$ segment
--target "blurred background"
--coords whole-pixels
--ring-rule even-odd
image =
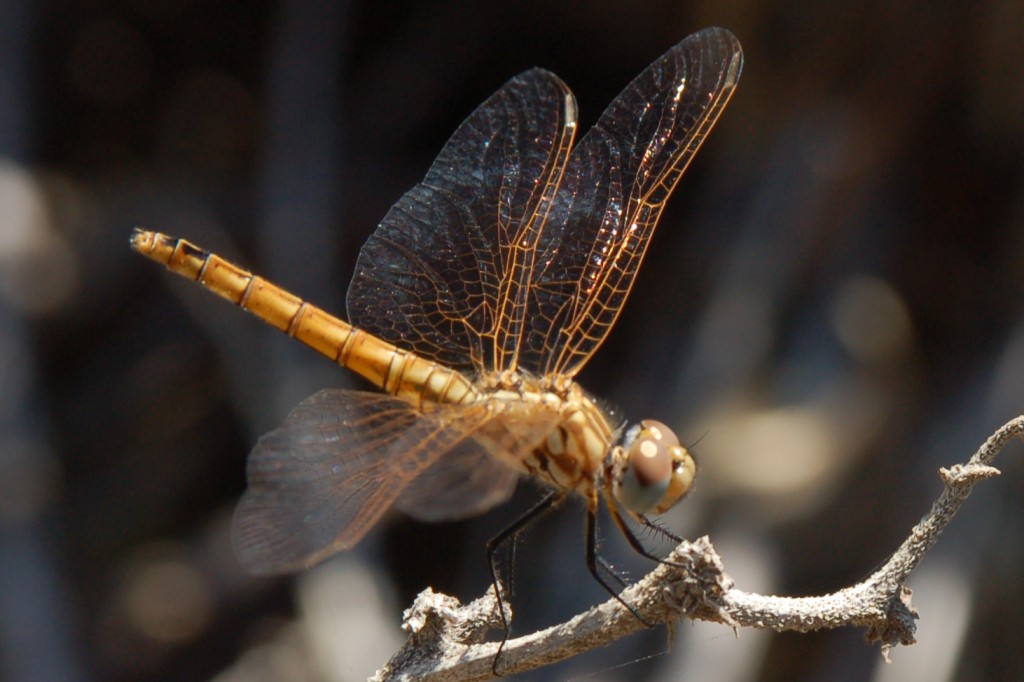
[[[300,400],[322,388],[359,385],[347,372],[128,250],[135,224],[187,237],[340,314],[357,250],[393,202],[422,176],[447,137],[473,108],[515,73],[539,65],[558,73],[578,95],[583,130],[640,70],[689,33],[714,24],[730,28],[744,45],[746,63],[737,93],[669,204],[624,315],[579,380],[634,420],[651,417],[667,422],[691,445],[701,465],[697,489],[664,523],[689,538],[709,533],[740,589],[794,595],[826,593],[860,580],[886,559],[941,491],[937,468],[964,461],[994,429],[1024,409],[1024,4],[1011,0],[903,3],[778,1],[513,2],[152,2],[3,0],[0,17],[0,680],[359,680],[381,667],[402,641],[400,613],[428,585],[469,601],[489,586],[483,544],[538,497],[537,487],[523,484],[512,502],[472,522],[429,526],[390,516],[353,551],[301,575],[263,580],[244,575],[232,556],[227,529],[250,447]],[[777,634],[701,624],[654,630],[528,676],[532,680],[990,680],[1023,678],[1024,470],[1015,444],[998,462],[1005,476],[982,484],[910,582],[921,617],[917,645],[896,650],[889,666],[856,628],[812,634]],[[582,506],[574,503],[525,535],[516,552],[514,634],[560,622],[607,597],[584,570]],[[637,577],[651,568],[608,529],[601,550],[613,565]]]

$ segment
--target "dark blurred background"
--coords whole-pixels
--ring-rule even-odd
[[[585,130],[630,78],[685,35],[711,24],[729,27],[744,45],[746,64],[737,93],[671,201],[626,311],[580,381],[632,418],[661,418],[692,444],[702,466],[697,491],[664,522],[690,538],[709,533],[741,589],[791,595],[826,593],[861,579],[888,556],[941,491],[936,469],[965,460],[997,426],[1024,411],[1024,5],[1014,0],[958,2],[473,2],[39,2],[3,0],[0,9],[0,680],[353,680],[366,678],[401,644],[400,613],[427,584],[469,601],[488,586],[483,544],[539,494],[524,484],[512,503],[471,522],[428,527],[391,516],[355,550],[303,575],[274,579],[248,578],[232,557],[227,530],[233,505],[244,488],[244,458],[259,435],[279,424],[293,405],[322,387],[358,385],[344,370],[128,250],[130,228],[140,224],[191,239],[242,263],[326,308],[343,313],[344,293],[359,247],[394,200],[419,179],[460,119],[511,76],[534,65],[549,68],[575,89]],[[683,624],[671,642],[662,628],[532,675],[528,679],[872,680],[1021,679],[1024,675],[1023,475],[1018,444],[999,461],[1005,476],[982,484],[910,582],[921,615],[918,645],[896,650],[889,666],[855,628],[801,636]],[[581,506],[571,504],[522,539],[515,560],[517,634],[558,622],[607,597],[584,571]],[[609,530],[602,548],[611,563],[637,577],[651,567]]]

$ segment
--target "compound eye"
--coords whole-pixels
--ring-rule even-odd
[[[659,503],[652,511],[656,514],[661,514],[667,511],[680,501],[689,491],[696,477],[696,462],[683,445],[676,444],[671,450],[672,466],[672,473],[667,490]]]
[[[679,444],[676,436],[666,425],[654,420],[646,420],[641,422],[631,440],[627,435],[625,464],[621,479],[616,488],[616,497],[629,511],[640,514],[667,509],[671,504],[666,505],[666,498],[677,486],[674,481],[679,450],[686,451]]]

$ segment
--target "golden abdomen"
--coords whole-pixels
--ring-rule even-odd
[[[253,314],[279,330],[299,340],[333,361],[353,371],[393,395],[420,401],[454,403],[471,402],[480,397],[475,388],[461,373],[410,353],[361,330],[215,254],[205,251],[185,240],[146,230],[135,230],[131,244],[136,251],[167,266],[170,270],[199,283],[208,289]]]

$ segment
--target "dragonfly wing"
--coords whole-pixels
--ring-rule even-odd
[[[396,507],[401,511],[419,520],[431,522],[462,519],[480,514],[508,500],[514,491],[519,474],[504,462],[493,457],[476,440],[466,440],[442,457],[406,488],[396,502]]]
[[[507,412],[478,424],[471,439],[465,440],[442,457],[404,490],[396,504],[399,509],[420,520],[433,521],[461,519],[482,513],[510,499],[519,476],[518,463],[541,444],[560,419],[559,413],[520,405],[514,415]]]
[[[573,151],[541,242],[534,271],[521,358],[524,367],[540,375],[554,373],[574,376],[599,346],[614,323],[628,295],[665,202],[731,96],[742,68],[742,51],[736,38],[724,29],[712,28],[688,36],[641,73],[610,105]]]
[[[535,68],[509,81],[470,115],[444,146],[422,183],[405,194],[392,208],[362,249],[348,294],[349,315],[353,323],[390,342],[462,372],[514,368],[525,316],[526,286],[530,280],[538,238],[563,173],[575,130],[575,102],[566,85],[552,73]]]
[[[249,486],[235,513],[232,532],[236,553],[244,566],[258,574],[284,573],[310,566],[336,552],[354,546],[410,483],[444,454],[457,448],[490,416],[479,406],[439,406],[419,408],[404,400],[375,393],[325,389],[302,402],[278,429],[262,437],[249,457],[247,472]],[[482,483],[475,492],[486,492]]]

